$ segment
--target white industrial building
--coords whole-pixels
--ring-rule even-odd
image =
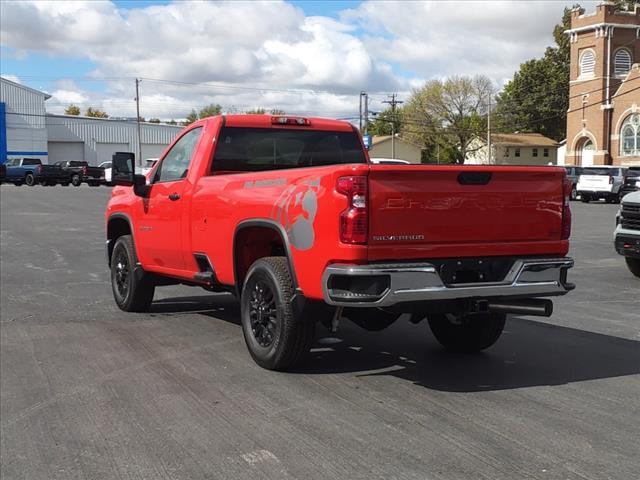
[[[136,120],[108,119],[78,116],[47,114],[45,108],[45,101],[51,97],[47,94],[0,77],[0,162],[4,162],[7,158],[22,157],[40,158],[45,163],[52,163],[61,160],[84,160],[94,166],[111,159],[114,152],[121,151],[134,152],[137,158],[139,153],[137,124]],[[177,135],[183,127],[163,124],[141,123],[140,128],[141,149],[142,159],[160,156],[165,149]]]

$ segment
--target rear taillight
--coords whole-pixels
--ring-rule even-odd
[[[35,169],[38,174],[40,174],[43,168],[41,164],[37,164],[39,165],[36,165],[36,169]]]
[[[609,176],[609,184],[613,184],[614,182],[614,178],[611,176]]]
[[[336,186],[336,191],[344,195],[348,198],[348,206],[340,215],[340,238],[341,242],[351,244],[366,244],[367,240],[368,221],[367,208],[367,176],[347,176],[338,178]]]
[[[561,239],[565,240],[569,239],[571,232],[572,215],[570,207],[570,197],[572,189],[572,183],[570,179],[565,174],[564,178],[563,187],[562,220],[561,235]]]
[[[85,175],[87,174],[87,166],[83,166],[82,169],[82,174]]]

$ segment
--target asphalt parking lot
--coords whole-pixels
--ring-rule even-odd
[[[481,355],[461,356],[444,352],[431,336],[427,325],[398,322],[385,332],[367,333],[349,324],[340,325],[339,340],[320,339],[306,367],[295,373],[274,373],[257,368],[245,349],[234,298],[187,287],[160,288],[150,314],[124,314],[113,303],[103,249],[103,214],[109,188],[19,187],[0,186],[1,219],[0,472],[1,479],[411,479],[634,479],[640,473],[640,280],[631,275],[611,246],[616,205],[572,203],[574,219],[572,256],[577,260],[570,277],[578,286],[575,292],[556,301],[556,312],[550,320],[511,318],[499,343]]]

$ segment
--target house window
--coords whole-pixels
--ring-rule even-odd
[[[585,77],[594,76],[595,72],[595,68],[596,60],[595,54],[593,50],[587,50],[582,53],[580,60],[580,76]]]
[[[626,118],[622,125],[620,133],[621,147],[621,156],[640,156],[640,114],[636,113],[631,115]]]
[[[632,61],[631,53],[626,49],[622,48],[617,50],[614,56],[614,76],[626,76],[631,69]]]
[[[532,153],[533,157],[538,157],[538,148],[533,148]]]
[[[521,149],[520,148],[516,148],[515,151],[515,157],[520,157],[521,151]]]
[[[543,151],[543,156],[545,157],[549,157],[549,150],[548,148],[544,148]]]
[[[509,157],[509,148],[507,148],[509,147],[505,148],[505,152],[504,156],[507,157]]]

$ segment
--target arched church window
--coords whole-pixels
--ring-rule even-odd
[[[621,127],[620,133],[621,155],[624,156],[640,156],[640,114],[636,113],[631,115],[626,118]]]
[[[614,57],[614,75],[619,76],[624,76],[630,71],[632,63],[632,59],[631,54],[627,49],[621,48],[616,51]]]
[[[596,60],[595,53],[591,50],[587,50],[582,53],[580,60],[580,77],[589,76],[593,76],[595,73],[595,68]]]

